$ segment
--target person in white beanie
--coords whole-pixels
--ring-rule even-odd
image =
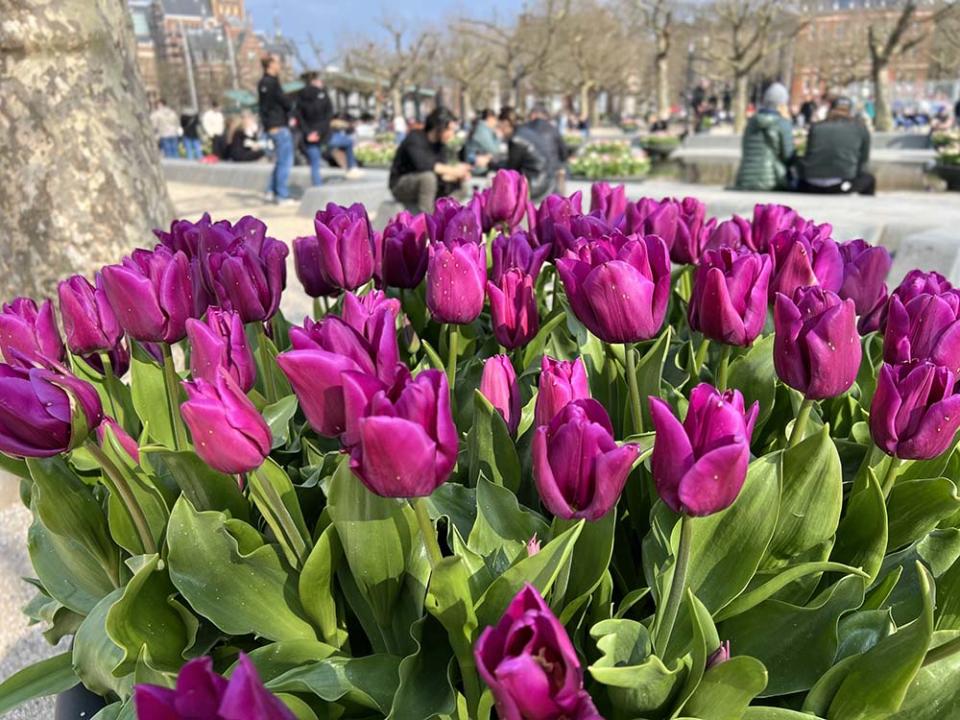
[[[773,83],[765,91],[761,108],[749,121],[743,135],[741,161],[736,180],[736,189],[764,191],[789,188],[788,168],[794,159],[795,153],[789,109],[789,94],[785,86],[780,83]]]

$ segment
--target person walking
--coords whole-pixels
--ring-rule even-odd
[[[261,60],[264,74],[258,84],[258,93],[261,124],[272,140],[275,153],[275,165],[269,181],[266,193],[266,199],[275,201],[279,205],[293,204],[294,200],[290,197],[288,187],[289,176],[294,162],[294,151],[293,138],[289,125],[290,114],[293,108],[293,103],[284,93],[279,79],[280,61],[276,55],[268,55]]]
[[[866,171],[870,152],[870,134],[863,122],[856,118],[853,112],[853,102],[849,97],[841,96],[834,99],[826,119],[812,125],[809,131],[805,153],[799,164],[800,172],[799,191],[813,193],[855,193],[874,196],[876,187],[875,177]]]
[[[174,110],[167,105],[163,98],[157,101],[156,107],[150,115],[150,119],[161,149],[164,158],[178,158],[178,140],[180,129],[177,116]]]
[[[750,119],[743,134],[741,159],[734,187],[739,190],[766,191],[789,188],[788,170],[795,157],[792,123],[788,105],[789,94],[785,86],[779,83],[773,83],[765,91],[761,107]]]
[[[191,160],[199,160],[203,158],[202,145],[200,137],[200,122],[199,117],[195,108],[188,108],[180,115],[180,123],[182,131],[182,141],[185,153],[186,159]]]
[[[225,140],[224,136],[225,130],[225,121],[224,116],[217,102],[213,101],[210,106],[201,116],[200,122],[203,133],[211,141],[211,154],[221,157],[224,153]]]
[[[322,156],[322,147],[329,137],[331,120],[333,115],[333,104],[318,73],[314,71],[304,72],[301,78],[305,84],[296,97],[295,116],[303,137],[305,152],[310,162],[312,186],[322,185],[320,167]]]

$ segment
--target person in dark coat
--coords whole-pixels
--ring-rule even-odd
[[[865,125],[853,113],[853,103],[849,98],[841,96],[834,99],[826,120],[813,124],[809,130],[805,153],[800,163],[800,178],[799,189],[804,192],[819,193],[846,193],[855,192],[866,195],[875,195],[876,184],[875,177],[866,171],[870,152],[870,134]]]
[[[765,91],[761,108],[748,122],[742,138],[741,160],[734,186],[740,190],[765,191],[789,189],[788,169],[794,159],[795,152],[788,106],[789,94],[785,86],[779,83],[774,83]]]
[[[555,186],[554,191],[563,193],[565,181],[565,164],[570,155],[570,151],[556,127],[550,121],[546,108],[539,104],[534,106],[530,112],[526,126],[542,139],[540,145],[545,151],[548,164],[548,171],[555,177]]]
[[[253,162],[265,157],[264,143],[260,138],[257,120],[253,113],[248,110],[243,110],[239,117],[232,119],[226,135],[226,146],[224,159],[236,162]]]
[[[334,112],[333,104],[318,73],[311,71],[303,74],[301,78],[305,84],[296,97],[294,114],[302,134],[305,152],[310,162],[312,186],[319,186],[323,183],[320,171],[322,147],[329,137],[331,120]]]
[[[293,108],[293,103],[284,93],[279,79],[280,61],[276,55],[271,55],[262,59],[264,74],[258,84],[258,94],[260,115],[263,128],[273,141],[276,157],[275,167],[268,184],[266,196],[280,204],[288,204],[293,202],[289,195],[288,182],[294,159],[294,148],[293,137],[289,127],[290,114]]]
[[[505,168],[520,172],[526,178],[531,199],[537,201],[553,191],[555,186],[556,175],[551,166],[550,156],[553,151],[549,142],[528,124],[520,125],[516,110],[510,107],[504,107],[500,112],[498,125],[501,134],[508,144],[507,159],[492,164],[493,169]]]

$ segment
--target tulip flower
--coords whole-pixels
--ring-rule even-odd
[[[621,185],[612,186],[605,182],[596,182],[591,185],[591,191],[590,214],[597,214],[610,224],[615,225],[625,213],[628,203],[625,186]]]
[[[548,425],[537,427],[532,446],[533,475],[541,498],[549,511],[563,519],[585,518],[592,521],[601,518],[615,506],[635,460],[640,454],[640,447],[630,442],[618,447],[615,442],[609,416],[601,404],[591,399],[574,400],[564,406]]]
[[[139,449],[137,441],[126,432],[122,426],[117,423],[114,419],[108,416],[104,416],[103,419],[96,428],[96,435],[98,444],[102,447],[106,441],[106,433],[108,428],[123,449],[124,449],[134,462],[139,463]]]
[[[960,372],[960,293],[950,291],[936,295],[924,293],[916,296],[905,303],[896,294],[888,301],[883,350],[884,360],[891,363],[905,363],[917,360],[929,360],[935,364],[947,367],[954,372]]]
[[[797,288],[808,286],[817,285],[832,293],[838,292],[842,287],[844,270],[842,257],[836,243],[820,229],[799,230],[791,229],[778,233],[771,242],[770,251],[774,261],[774,274],[770,286],[770,300],[774,299],[776,293],[781,293],[791,298]]]
[[[0,352],[7,363],[21,367],[31,367],[34,363],[61,362],[65,359],[65,349],[58,330],[51,300],[46,300],[38,307],[34,300],[24,297],[18,297],[9,303],[5,303],[0,310]]]
[[[938,295],[950,292],[958,292],[944,276],[934,271],[926,272],[915,269],[908,272],[899,285],[890,293],[890,297],[897,296],[905,306],[911,300],[921,294],[929,294]],[[862,333],[875,330],[885,332],[888,310],[888,302],[883,302],[869,314],[864,321],[865,328],[861,329]]]
[[[777,293],[774,310],[775,339],[774,346],[774,363],[778,376],[784,383],[800,392],[810,401],[834,397],[846,391],[855,381],[861,361],[861,347],[856,325],[856,312],[853,300],[842,300],[834,293],[818,286],[797,288],[792,299],[781,293]]]
[[[480,392],[502,416],[508,428],[511,435],[515,433],[519,424],[522,410],[519,386],[516,373],[508,356],[504,355],[497,355],[485,360],[479,388]]]
[[[87,383],[69,374],[57,372],[45,367],[18,367],[0,363],[0,452],[16,457],[51,457],[77,447],[86,437],[87,433],[98,426],[102,418],[101,401],[95,389]],[[74,411],[81,422],[73,423]]]
[[[675,512],[691,516],[706,516],[727,508],[735,501],[744,483],[750,458],[750,440],[759,408],[756,402],[746,411],[741,393],[735,389],[721,393],[709,384],[703,383],[692,389],[686,416],[682,424],[673,414],[669,405],[659,398],[649,397],[651,416],[656,434],[651,463],[651,470],[658,494],[665,504]]]
[[[295,272],[306,294],[313,298],[338,295],[338,289],[327,281],[321,269],[321,254],[320,243],[316,235],[297,237],[292,241],[294,256]]]
[[[699,261],[707,236],[704,232],[704,223],[706,211],[706,206],[695,198],[687,197],[678,203],[679,215],[675,239],[670,249],[671,258],[674,262],[684,264],[694,264]]]
[[[796,227],[800,227],[806,222],[791,208],[781,204],[758,204],[754,205],[750,236],[752,250],[763,253],[768,252],[772,240],[781,231]]]
[[[138,720],[282,720],[295,720],[295,715],[280,700],[265,689],[252,662],[241,651],[235,670],[228,680],[214,672],[211,657],[200,657],[189,661],[180,669],[174,689],[146,684],[137,684],[132,695]]]
[[[481,211],[480,201],[476,200],[472,201],[466,205],[462,205],[453,198],[446,197],[437,199],[434,214],[426,216],[427,230],[433,244],[442,243],[451,247],[463,244],[480,244],[483,238]]]
[[[843,263],[843,283],[838,293],[842,299],[853,299],[859,316],[868,315],[887,299],[887,289],[885,281],[891,267],[892,259],[889,252],[884,247],[872,246],[861,238],[842,243],[838,245]]]
[[[483,230],[504,226],[508,229],[516,228],[522,221],[526,213],[526,206],[528,194],[528,187],[526,177],[515,170],[499,170],[494,175],[490,187],[483,192]]]
[[[319,262],[319,276],[326,285],[341,290],[354,290],[365,284],[374,276],[377,240],[364,207],[358,203],[346,208],[329,202],[325,210],[318,211],[315,218],[316,249],[311,242],[301,242],[301,251],[305,258],[314,254]],[[304,271],[301,277],[310,273]]]
[[[592,333],[605,342],[629,343],[652,338],[661,329],[670,293],[670,263],[666,245],[657,236],[635,237],[617,233],[597,241],[581,243],[575,257],[567,257],[557,260],[556,265],[574,314]]]
[[[743,250],[738,252],[729,248],[707,251],[697,265],[689,307],[689,322],[692,329],[699,331],[708,338],[731,345],[747,346],[753,343],[763,329],[767,313],[767,294],[772,268],[769,256]]]
[[[428,260],[427,242],[428,238],[427,216],[421,213],[415,216],[406,211],[401,211],[384,228],[380,245],[380,253],[377,265],[376,276],[381,286],[409,289],[417,287],[425,276]]]
[[[139,341],[173,343],[183,339],[186,334],[186,319],[193,317],[200,317],[205,309],[197,300],[196,290],[198,285],[195,275],[196,270],[182,251],[173,252],[160,244],[154,251],[136,250],[119,265],[109,265],[102,269],[103,290],[120,325],[130,336]]]
[[[540,246],[550,247],[549,258],[561,255],[564,248],[567,244],[567,238],[572,244],[573,238],[570,229],[573,218],[582,215],[582,197],[579,191],[568,197],[552,194],[543,199],[536,213],[535,230],[533,235]]]
[[[371,492],[384,497],[409,498],[427,496],[448,479],[456,463],[458,450],[458,439],[450,408],[449,389],[445,375],[438,370],[424,370],[414,379],[389,389],[377,391],[356,418],[356,438],[349,448],[351,469]],[[350,383],[357,379],[357,373],[346,373],[345,382]]]
[[[237,241],[241,242],[248,237],[253,237],[265,229],[262,222],[250,216],[246,216],[237,222],[236,226],[229,221],[223,220],[213,222],[209,214],[205,212],[198,221],[194,222],[182,219],[175,219],[171,224],[169,233],[155,228],[154,233],[161,243],[173,252],[182,252],[190,259],[198,258],[207,254],[226,250]]]
[[[228,372],[244,392],[248,392],[253,386],[256,378],[256,366],[252,351],[248,344],[241,318],[236,312],[209,307],[205,321],[193,319],[187,320],[186,328],[190,346],[190,367],[193,378],[200,378],[211,384],[215,383],[218,368],[222,367]]]
[[[499,283],[487,281],[487,292],[490,302],[491,321],[495,338],[505,348],[512,349],[525,346],[539,331],[539,319],[534,278],[518,269],[511,269],[502,275]]]
[[[648,215],[643,220],[642,227],[634,230],[643,234],[659,236],[667,245],[668,250],[672,248],[676,238],[680,221],[680,209],[677,203],[668,198],[655,205]]]
[[[181,405],[181,414],[192,435],[196,452],[209,466],[221,472],[229,474],[249,472],[259,467],[270,452],[272,439],[270,430],[263,418],[224,367],[219,367],[214,382],[208,382],[201,378],[182,382],[189,399]]]
[[[708,670],[730,659],[731,655],[731,651],[730,640],[721,642],[719,647],[708,656],[706,663],[705,670]]]
[[[478,673],[492,691],[500,720],[602,720],[583,684],[583,672],[580,661],[565,629],[532,585],[526,583],[509,605],[497,625],[485,628],[473,647]]]
[[[112,351],[116,348],[123,334],[119,324],[102,288],[102,280],[98,273],[96,287],[81,275],[76,275],[58,284],[58,293],[61,317],[63,322],[67,345],[73,354],[83,356]]]
[[[535,423],[537,427],[548,425],[559,412],[569,403],[575,400],[591,398],[589,384],[582,358],[578,357],[572,361],[557,360],[544,355],[541,359],[541,372],[539,380],[539,389],[535,409]]]
[[[737,215],[733,215],[731,218],[718,224],[708,224],[704,229],[706,236],[706,241],[702,243],[702,250],[717,249],[728,247],[735,250],[745,247],[750,248],[752,229],[749,221]]]
[[[459,324],[468,324],[477,318],[483,310],[486,278],[486,258],[483,246],[478,243],[466,242],[452,247],[442,243],[430,244],[427,277],[426,303],[434,320],[444,323]]]
[[[883,364],[878,375],[876,388],[870,408],[870,426],[872,438],[878,447],[888,454],[901,459],[923,460],[935,458],[951,447],[960,424],[960,396],[957,392],[955,371],[926,361],[904,365]]]
[[[519,229],[510,235],[498,234],[491,244],[492,261],[491,280],[498,285],[505,271],[515,268],[520,270],[536,279],[543,263],[547,258],[550,252],[550,246],[536,246],[530,234]]]

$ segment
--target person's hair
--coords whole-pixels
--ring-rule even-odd
[[[828,120],[849,119],[853,116],[853,102],[848,98],[842,95],[834,98],[829,109],[827,117]]]
[[[156,101],[158,105],[167,105],[166,101],[163,97],[159,97]]]
[[[315,71],[307,71],[302,73],[300,77],[301,81],[307,84],[312,82],[319,77],[319,73]]]
[[[457,121],[456,115],[449,109],[441,106],[434,109],[426,117],[424,125],[424,132],[428,133],[436,129],[445,130],[449,124]]]
[[[537,103],[531,108],[529,115],[539,115],[545,117],[549,116],[546,106],[542,103]]]
[[[266,71],[274,61],[276,59],[274,55],[269,54],[261,57],[261,65],[263,70]]]
[[[483,122],[487,120],[492,117],[496,117],[496,113],[490,108],[485,108],[478,113],[478,121]]]
[[[518,123],[518,116],[515,108],[508,106],[504,106],[501,110],[498,117],[500,121],[509,123],[511,126],[516,127]]]
[[[231,144],[235,135],[242,127],[242,116],[236,115],[229,120],[225,134],[225,141],[228,145]]]

